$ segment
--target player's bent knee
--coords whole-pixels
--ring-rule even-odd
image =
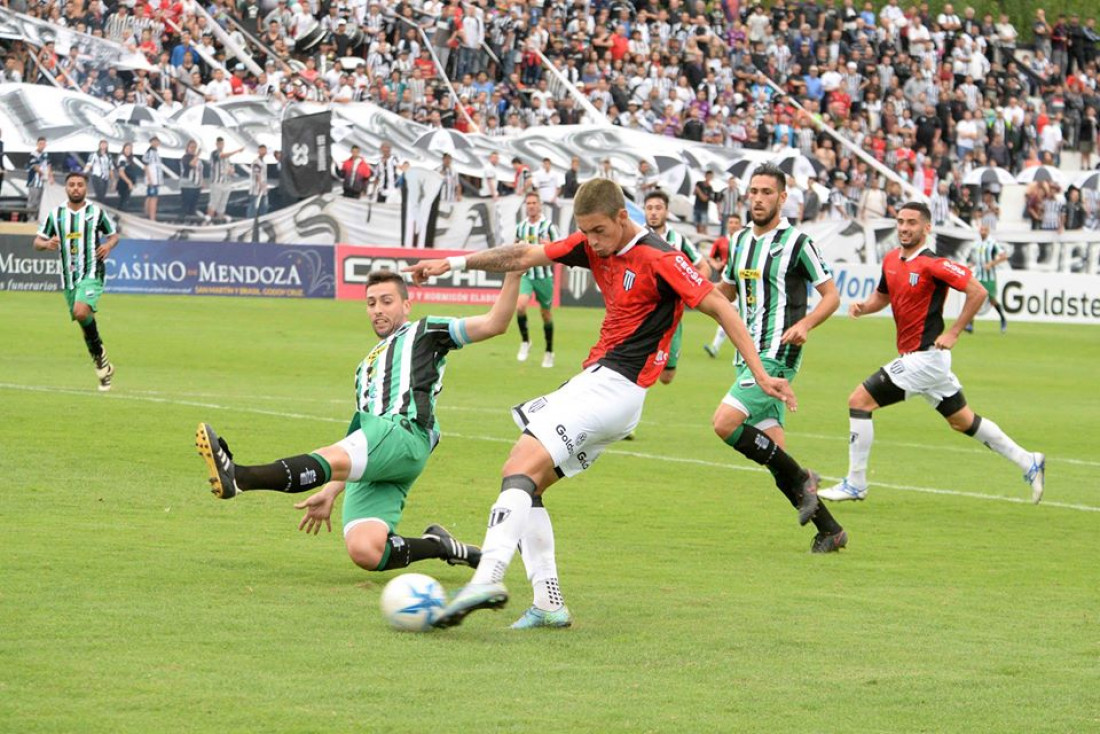
[[[715,433],[721,440],[726,441],[732,436],[743,423],[746,416],[738,411],[731,409],[722,404],[716,411],[712,419],[712,425]]]
[[[91,309],[86,303],[78,302],[73,305],[72,315],[76,321],[83,321],[92,315]]]
[[[350,559],[359,567],[369,571],[378,570],[380,564],[385,551],[386,534],[382,533],[378,535],[364,532],[349,536],[346,540],[346,546]]]

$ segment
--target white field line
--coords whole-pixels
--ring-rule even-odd
[[[909,448],[931,451],[976,455],[987,454],[989,450],[972,446],[935,445],[876,438],[875,446]],[[191,397],[204,397],[253,401],[286,401],[288,396],[276,395],[229,395],[222,393],[187,393]],[[438,410],[442,412],[474,413],[496,415],[508,417],[510,411],[506,408],[493,408],[469,406],[439,405]],[[847,434],[837,435],[816,434],[789,430],[785,433],[792,438],[849,443]],[[642,420],[641,425],[659,428],[694,429],[706,428],[704,423],[686,423],[651,420]],[[1048,461],[1083,466],[1100,467],[1100,461],[1056,456],[1048,454]],[[298,402],[320,404],[351,405],[351,400],[344,399],[307,398]],[[159,391],[129,391],[129,394],[176,397],[178,393]],[[944,427],[945,434],[951,429]]]
[[[88,390],[0,383],[0,389],[70,395],[106,400],[125,400],[194,407],[293,419],[312,420],[346,425],[347,419],[219,404],[215,403],[179,399],[143,394],[110,393],[102,394]],[[675,456],[612,449],[605,452],[609,455],[617,455],[671,463],[689,464],[719,469],[765,473],[762,468]],[[1030,504],[1029,500],[1018,497],[1009,497],[929,487],[875,482],[874,486],[904,491],[1024,504]],[[513,444],[515,439],[447,432],[447,436],[453,438],[507,444]],[[1100,506],[1048,501],[1043,503],[1042,507],[1055,507],[1080,511],[1100,512]],[[822,477],[832,481],[839,481],[839,477]]]

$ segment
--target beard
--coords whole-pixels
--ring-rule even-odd
[[[78,205],[82,204],[86,198],[86,194],[82,194],[77,195],[73,194],[68,194],[68,199],[71,204]]]
[[[775,218],[779,211],[779,207],[777,206],[765,211],[763,214],[759,216],[754,211],[750,210],[750,216],[754,224],[758,226],[762,226],[768,224]]]

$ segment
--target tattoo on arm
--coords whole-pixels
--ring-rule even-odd
[[[529,245],[515,245],[490,249],[468,256],[467,263],[468,268],[492,272],[505,272],[526,269],[524,257],[529,249]]]

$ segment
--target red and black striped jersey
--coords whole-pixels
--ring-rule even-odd
[[[902,354],[929,349],[944,330],[943,309],[949,287],[963,292],[972,275],[966,267],[948,259],[936,256],[931,250],[925,249],[907,259],[903,258],[901,248],[896,248],[884,257],[878,291],[889,296],[896,327],[898,352]]]
[[[698,273],[684,254],[673,248],[659,236],[645,229],[635,240],[610,257],[600,257],[588,244],[586,236],[580,232],[546,246],[544,251],[553,260],[572,266],[589,268],[605,302],[606,310],[598,341],[584,363],[585,367],[598,363],[616,371],[641,386],[648,387],[656,381],[667,361],[670,342],[682,315],[684,304],[695,308],[714,287]]]

